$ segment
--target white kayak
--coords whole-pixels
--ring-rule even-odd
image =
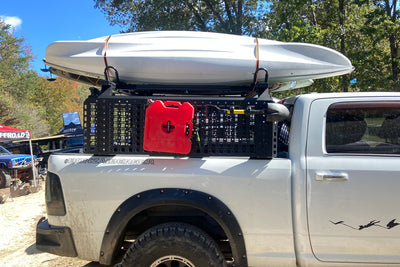
[[[349,59],[337,51],[318,45],[303,43],[288,43],[250,37],[216,33],[177,31],[154,31],[152,32],[138,32],[114,35],[83,41],[58,41],[51,44],[46,48],[45,62],[56,74],[74,78],[82,77],[94,80],[105,80],[104,70],[108,66],[113,66],[118,72],[120,81],[126,84],[202,85],[229,85],[236,86],[251,85],[257,68],[265,68],[268,72],[271,89],[286,90],[312,85],[312,79],[320,79],[349,73],[354,69]],[[264,79],[264,71],[260,71],[258,77],[259,82]],[[115,73],[110,71],[110,80],[115,79]]]

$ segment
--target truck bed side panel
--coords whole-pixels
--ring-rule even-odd
[[[290,161],[286,159],[256,160],[245,158],[223,158],[219,157],[193,158],[130,156],[99,157],[80,154],[58,154],[50,157],[49,164],[49,171],[59,175],[62,183],[66,205],[67,215],[61,217],[49,216],[49,221],[52,225],[67,226],[71,228],[79,258],[98,261],[100,253],[100,248],[105,230],[112,215],[121,203],[135,194],[156,188],[178,188],[195,190],[206,193],[219,199],[229,207],[239,223],[244,236],[246,249],[252,253],[247,255],[249,266],[274,262],[274,266],[282,264],[295,264],[292,231],[291,204]],[[87,240],[93,240],[90,245]]]

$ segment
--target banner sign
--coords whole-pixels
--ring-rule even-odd
[[[9,141],[15,140],[19,140],[30,139],[30,135],[29,131],[21,132],[1,132],[0,130],[0,140],[11,140]]]
[[[28,140],[31,138],[30,131],[28,130],[14,128],[2,125],[0,125],[0,141],[7,141],[24,140]]]

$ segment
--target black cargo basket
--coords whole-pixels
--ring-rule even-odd
[[[276,144],[277,140],[275,123],[266,121],[266,114],[261,112],[247,112],[267,110],[269,101],[261,101],[254,98],[231,97],[159,96],[103,96],[97,97],[89,97],[84,104],[84,153],[99,155],[132,154],[187,156],[193,157],[216,156],[247,156],[253,158],[271,158],[276,156]],[[191,151],[187,155],[156,152],[150,152],[143,149],[144,130],[146,107],[154,100],[188,102],[194,107],[193,132],[191,139]],[[233,110],[242,110],[244,114],[234,114]]]

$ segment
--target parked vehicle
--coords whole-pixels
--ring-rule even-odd
[[[0,188],[9,187],[11,182],[12,177],[20,179],[22,181],[27,182],[31,179],[33,179],[32,170],[32,160],[31,155],[27,154],[13,154],[1,145],[0,147]],[[34,156],[34,164],[37,165],[37,158],[38,157]]]
[[[105,264],[120,263],[124,266],[188,266],[363,266],[400,264],[400,214],[398,206],[400,197],[400,93],[360,93],[305,94],[287,99],[283,103],[290,112],[289,119],[272,125],[278,126],[274,136],[278,150],[273,157],[224,156],[171,156],[136,154],[97,155],[89,154],[54,154],[50,156],[46,188],[47,219],[42,217],[37,226],[36,246],[40,250],[58,255],[76,257]],[[98,125],[95,131],[100,132]]]

